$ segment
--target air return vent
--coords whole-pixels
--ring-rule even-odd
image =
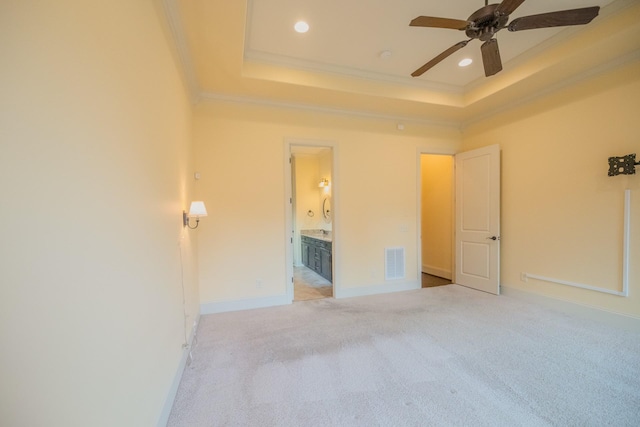
[[[385,248],[385,280],[390,280],[401,279],[405,278],[405,251],[403,247],[398,247],[394,248]]]

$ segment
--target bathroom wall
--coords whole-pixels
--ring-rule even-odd
[[[294,154],[295,160],[295,197],[294,246],[294,265],[298,266],[302,265],[301,256],[300,231],[310,229],[327,229],[322,214],[321,196],[324,189],[317,187],[321,176],[320,169],[320,158],[319,154],[310,154],[299,153]]]
[[[321,229],[331,231],[333,222],[331,218],[333,208],[332,206],[333,202],[332,197],[334,183],[332,171],[332,150],[324,150],[319,155],[319,175],[321,179],[326,178],[329,182],[329,186],[321,188],[319,188],[319,195],[320,211],[322,215],[322,222]],[[323,207],[330,206],[330,211],[328,214],[329,218],[325,218],[326,212],[323,211]],[[329,201],[325,206],[324,201],[328,198]]]

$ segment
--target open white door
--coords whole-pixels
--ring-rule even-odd
[[[498,295],[500,291],[499,280],[500,240],[500,146],[495,145],[458,154],[455,157],[456,197],[456,275],[455,280],[457,284]]]

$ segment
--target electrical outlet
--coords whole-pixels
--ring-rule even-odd
[[[255,283],[256,290],[257,289],[262,289],[263,285],[263,283],[261,279],[257,279]]]
[[[523,272],[521,272],[520,279],[523,282],[527,282],[528,280],[528,278],[527,273]]]

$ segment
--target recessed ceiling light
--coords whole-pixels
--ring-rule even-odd
[[[304,21],[298,21],[294,26],[295,31],[296,31],[299,33],[306,33],[309,29],[310,28],[308,23]]]
[[[392,57],[392,52],[389,50],[384,50],[380,52],[379,57],[382,59],[388,59]]]
[[[473,62],[473,60],[469,58],[464,58],[466,59],[463,59],[457,64],[461,67],[465,67],[469,65]]]

